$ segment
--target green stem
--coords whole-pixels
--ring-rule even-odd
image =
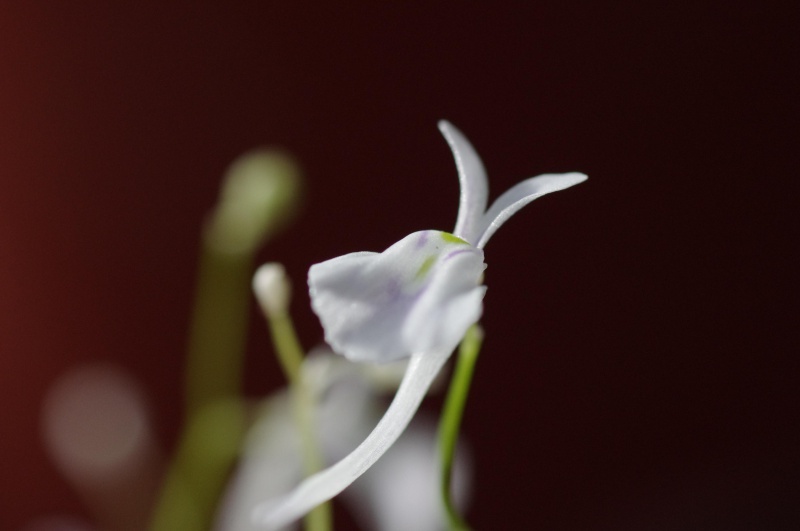
[[[450,530],[469,530],[468,525],[458,513],[452,500],[451,491],[452,470],[460,426],[475,366],[483,338],[483,332],[480,326],[476,324],[469,328],[459,347],[458,356],[440,421],[438,434],[441,465],[440,489],[449,524]]]
[[[151,531],[202,531],[211,527],[218,501],[239,452],[246,428],[246,417],[241,386],[254,256],[260,245],[291,217],[299,198],[300,182],[298,169],[292,159],[278,152],[259,150],[240,156],[226,172],[217,204],[204,228],[198,282],[189,338],[185,387],[186,421],[175,456],[170,464],[151,524]]]
[[[301,435],[303,464],[307,475],[311,475],[322,469],[324,463],[318,446],[314,423],[314,399],[313,390],[303,376],[301,368],[303,357],[303,350],[299,342],[290,317],[287,312],[272,312],[267,315],[275,351],[290,386],[294,399],[295,419]],[[332,531],[332,507],[330,503],[324,503],[309,512],[304,519],[305,531]]]
[[[252,259],[249,253],[222,253],[205,239],[202,251],[197,290],[189,340],[185,388],[186,412],[186,426],[181,436],[175,457],[170,465],[151,525],[151,531],[192,531],[210,529],[219,497],[223,490],[230,470],[236,460],[246,427],[241,387],[241,377],[248,314],[250,277],[252,273]]]
[[[286,312],[276,313],[274,312],[267,315],[272,339],[276,354],[282,370],[287,380],[292,387],[299,385],[301,377],[301,370],[304,354],[303,350],[299,343],[290,316]]]

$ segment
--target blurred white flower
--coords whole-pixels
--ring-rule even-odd
[[[353,515],[362,523],[365,529],[435,531],[445,529],[446,522],[439,498],[435,445],[435,431],[431,425],[415,421],[382,461],[357,481],[344,499]],[[283,390],[264,401],[258,419],[248,434],[242,459],[224,498],[215,527],[221,531],[252,531],[261,527],[251,519],[252,508],[266,496],[276,496],[287,491],[305,476],[301,451],[301,434],[298,429],[292,401],[297,397],[289,391]],[[353,450],[375,424],[384,409],[381,398],[385,387],[378,385],[367,371],[325,349],[319,349],[309,355],[303,366],[303,376],[313,390],[318,444],[328,462],[334,462]],[[455,488],[457,497],[464,502],[468,485],[468,468],[464,456],[456,462]],[[298,528],[298,523],[291,523],[286,529]]]
[[[164,469],[164,457],[154,434],[144,392],[135,379],[120,367],[105,363],[92,363],[71,368],[56,380],[46,394],[41,413],[42,443],[47,454],[89,509],[99,529],[119,531],[145,529]],[[83,523],[59,517],[40,520],[30,529],[71,530],[89,529]]]
[[[436,442],[437,433],[435,426],[421,415],[417,415],[397,441],[382,458],[358,479],[343,494],[343,498],[349,505],[362,524],[362,528],[384,531],[441,531],[449,528],[440,490],[440,463]],[[455,503],[462,510],[466,506],[471,480],[471,468],[469,454],[460,444],[456,457],[451,486]]]
[[[352,253],[312,266],[308,274],[313,308],[323,324],[326,339],[335,351],[354,361],[384,362],[410,357],[407,370],[393,402],[375,429],[356,450],[333,466],[305,480],[290,495],[261,504],[253,517],[271,527],[280,527],[300,517],[314,507],[338,494],[369,468],[399,437],[413,416],[431,383],[469,327],[480,319],[485,288],[481,285],[484,268],[483,248],[497,229],[518,210],[538,197],[583,182],[587,177],[581,173],[547,174],[522,181],[503,193],[487,211],[488,185],[483,164],[468,140],[448,122],[442,120],[438,125],[453,152],[458,170],[461,192],[458,216],[453,234],[437,231],[422,231],[407,236],[382,253],[366,252]]]

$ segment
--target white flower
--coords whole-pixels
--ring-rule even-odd
[[[416,352],[426,352],[444,347],[450,351],[456,346],[469,326],[481,316],[481,302],[486,288],[479,283],[484,269],[483,251],[448,233],[429,230],[411,234],[381,253],[354,253],[314,265],[308,273],[313,308],[322,321],[326,340],[334,350],[354,361],[385,362],[407,357]]]
[[[439,128],[453,151],[458,170],[461,192],[458,216],[453,234],[436,231],[424,231],[411,234],[381,253],[361,252],[346,255],[312,266],[309,272],[309,284],[313,307],[324,327],[326,339],[335,351],[354,361],[381,362],[410,357],[409,365],[393,402],[374,430],[353,452],[333,466],[307,479],[286,497],[262,504],[253,517],[271,527],[279,527],[300,517],[314,507],[338,494],[363,473],[395,442],[413,416],[431,383],[469,327],[480,319],[485,288],[482,284],[483,248],[497,229],[518,210],[538,197],[583,182],[587,177],[581,173],[547,174],[522,181],[503,193],[487,211],[488,184],[483,164],[468,140],[451,124],[441,120]]]

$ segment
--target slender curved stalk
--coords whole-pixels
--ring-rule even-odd
[[[294,386],[300,384],[302,365],[304,354],[303,350],[296,335],[291,318],[287,312],[273,313],[267,313],[268,323],[276,355],[286,378],[290,385]]]
[[[314,425],[314,402],[313,391],[303,377],[302,368],[303,350],[298,340],[291,318],[286,311],[267,313],[268,321],[276,354],[291,388],[293,396],[296,422],[301,435],[303,463],[307,475],[312,475],[320,470],[324,464],[318,445]],[[333,529],[332,516],[332,504],[323,502],[307,514],[304,519],[305,531],[329,531]]]
[[[451,530],[468,530],[469,528],[454,506],[451,495],[451,487],[452,469],[461,421],[471,382],[475,364],[482,344],[483,332],[480,326],[476,324],[469,328],[460,345],[456,365],[449,388],[439,426],[439,450],[441,462],[441,479],[440,484],[442,500],[446,511],[449,526]]]

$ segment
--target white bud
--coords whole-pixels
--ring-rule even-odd
[[[280,264],[275,262],[265,264],[258,268],[253,277],[253,290],[263,312],[267,315],[275,315],[287,312],[291,294],[291,286],[284,267]]]

